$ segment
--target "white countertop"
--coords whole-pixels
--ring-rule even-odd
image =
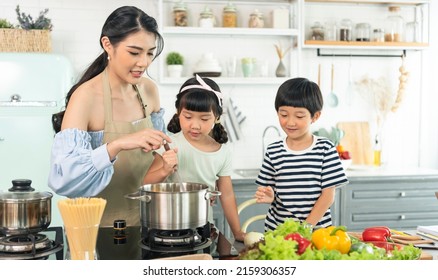
[[[346,173],[349,178],[362,177],[367,178],[389,176],[387,177],[398,176],[425,176],[423,177],[432,176],[438,176],[438,169],[419,168],[411,167],[407,168],[403,167],[379,167],[360,165],[352,165],[347,169]],[[231,177],[234,180],[248,180],[255,181],[258,174],[258,168],[250,168],[248,169],[235,169],[238,170],[234,172]]]

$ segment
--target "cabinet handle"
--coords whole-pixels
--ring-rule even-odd
[[[399,219],[401,220],[405,220],[406,218],[406,216],[404,215],[400,215]]]
[[[406,195],[406,193],[405,192],[401,192],[400,195],[400,197],[405,197]]]

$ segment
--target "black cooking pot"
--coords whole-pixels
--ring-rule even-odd
[[[49,192],[34,192],[34,190],[31,186],[31,180],[25,179],[18,179],[12,181],[13,186],[9,190],[9,192],[0,192],[0,233],[7,235],[14,235],[40,232],[48,227],[51,222],[51,201],[53,194]]]

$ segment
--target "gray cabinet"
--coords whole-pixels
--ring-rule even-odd
[[[245,179],[233,180],[233,186],[236,198],[237,205],[245,201],[253,198],[257,187],[255,183],[255,178],[253,179]],[[216,205],[213,207],[214,211],[214,221],[216,226],[226,237],[231,238],[233,237],[231,231],[225,218],[219,200]],[[241,225],[249,218],[256,215],[262,214],[266,214],[268,210],[269,206],[268,204],[256,204],[250,206],[242,211],[239,216]],[[253,223],[248,227],[247,232],[254,231],[260,232],[264,232],[264,221],[260,220]]]
[[[434,225],[438,224],[438,201],[435,196],[435,193],[438,189],[438,175],[407,175],[405,176],[352,177],[350,179],[350,184],[344,187],[339,190],[339,205],[335,205],[340,219],[338,224],[345,225],[349,231],[359,230],[371,226],[387,226],[391,228],[408,230],[409,229],[414,229],[419,225]]]

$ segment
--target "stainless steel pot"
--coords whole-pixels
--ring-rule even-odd
[[[208,220],[210,198],[218,196],[222,193],[218,191],[209,191],[207,185],[196,183],[183,183],[182,189],[180,183],[158,183],[156,184],[150,184],[141,186],[137,192],[130,194],[124,196],[127,198],[140,200],[141,225],[148,228],[155,229],[170,230],[193,229],[207,224]]]
[[[49,192],[34,192],[34,190],[31,186],[31,180],[23,179],[12,180],[13,185],[9,190],[9,192],[0,193],[0,233],[7,235],[12,235],[32,233],[37,233],[47,228],[51,222],[51,201],[53,194]]]

